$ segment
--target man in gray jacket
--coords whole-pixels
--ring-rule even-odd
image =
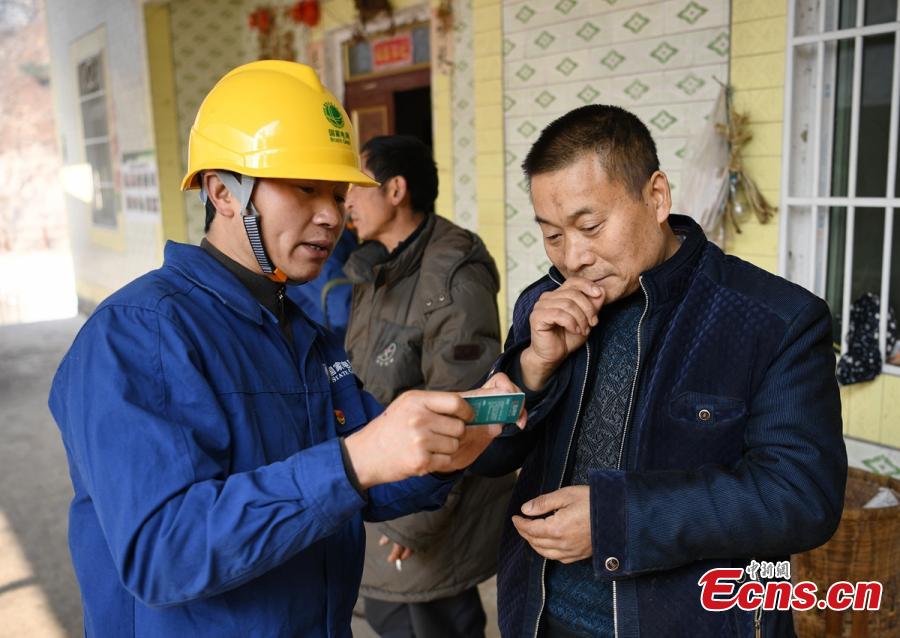
[[[390,136],[371,139],[361,150],[363,171],[382,184],[379,188],[350,190],[346,205],[362,244],[346,262],[344,271],[354,283],[346,346],[354,369],[368,391],[385,405],[405,390],[418,388],[459,390],[475,386],[500,352],[497,300],[499,276],[493,259],[478,236],[433,213],[438,187],[437,169],[428,148],[413,136]],[[467,476],[452,490],[443,509],[367,527],[367,552],[361,592],[366,598],[366,618],[379,634],[392,638],[483,637],[485,617],[476,585],[495,574],[500,532],[514,479],[512,475],[494,480]]]

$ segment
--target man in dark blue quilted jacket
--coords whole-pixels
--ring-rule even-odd
[[[701,605],[699,578],[712,567],[745,567],[752,561],[775,563],[824,543],[834,532],[841,515],[847,468],[828,307],[804,289],[719,250],[690,218],[671,214],[671,191],[648,130],[634,115],[615,106],[589,105],[562,116],[543,131],[523,164],[552,270],[519,296],[504,353],[495,365],[527,389],[528,429],[496,439],[475,465],[482,473],[500,475],[521,467],[500,554],[498,604],[503,636],[608,636],[623,637],[793,636],[791,611],[706,611]]]

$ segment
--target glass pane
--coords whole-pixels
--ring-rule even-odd
[[[839,28],[842,29],[853,28],[857,26],[857,0],[841,0],[838,11],[839,17],[838,16]]]
[[[893,309],[895,318],[900,318],[898,314],[900,311],[900,209],[895,209],[894,215],[892,239],[890,280],[889,287],[889,297],[890,307]],[[896,365],[900,365],[900,340],[899,338],[893,350],[888,356],[888,362]]]
[[[112,168],[109,145],[106,143],[88,144],[86,147],[86,158],[92,169],[95,190],[102,185],[107,185],[111,184],[113,179]]]
[[[855,213],[852,276],[850,298],[851,306],[867,294],[880,295],[882,274],[885,209],[858,208]],[[828,268],[825,296],[831,310],[833,319],[833,339],[838,348],[840,344],[842,327],[843,287],[843,275],[845,259],[845,241],[847,229],[846,208],[835,207],[830,210]]]
[[[114,227],[117,225],[116,214],[116,198],[115,191],[111,187],[99,188],[95,185],[92,220],[95,225]]]
[[[882,268],[885,209],[863,208],[857,208],[855,215],[853,265],[853,273],[851,285],[851,302],[856,302],[864,295],[871,293],[880,296],[882,276]]]
[[[816,186],[816,195],[826,197],[831,195],[832,189],[832,168],[834,160],[835,142],[833,138],[837,113],[838,102],[835,91],[838,63],[838,53],[839,41],[832,41],[823,43],[824,58],[822,71],[823,87],[819,97],[821,113],[820,128],[818,132],[811,132],[811,136],[819,139],[820,149],[816,166],[818,170],[818,182]],[[813,122],[814,112],[810,117]],[[839,148],[845,152],[845,148]]]
[[[898,19],[898,5],[897,0],[866,0],[865,11],[865,25],[881,24],[894,21]]]
[[[84,138],[90,138],[102,137],[107,135],[106,97],[102,94],[98,96],[82,102],[82,118],[84,129]]]
[[[104,87],[103,78],[102,59],[100,53],[84,60],[78,64],[78,81],[79,95],[83,96],[100,90]]]
[[[856,195],[862,197],[886,197],[889,140],[885,132],[890,130],[890,115],[894,42],[893,33],[863,38],[863,58],[861,96],[859,120],[859,136]]]
[[[853,61],[854,42],[850,40],[843,40],[838,43],[837,56],[837,63],[834,75],[832,157],[831,180],[831,196],[847,196],[849,179],[849,154],[852,96]]]
[[[900,197],[900,126],[898,126],[897,135],[897,143],[895,146],[895,159],[896,169],[894,185],[894,197]]]
[[[825,299],[831,310],[833,322],[833,340],[836,345],[836,350],[840,350],[842,319],[843,291],[846,228],[847,220],[845,207],[834,207],[829,210],[828,255],[825,294]]]
[[[373,68],[371,46],[368,41],[363,41],[348,45],[346,51],[349,73],[350,77],[371,73]]]
[[[414,47],[413,46],[414,53],[413,62],[414,64],[430,62],[430,27],[424,26],[413,30],[412,34]]]

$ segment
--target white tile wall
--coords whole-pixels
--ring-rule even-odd
[[[527,285],[544,274],[548,265],[519,164],[541,131],[552,120],[574,108],[591,103],[616,104],[632,111],[648,125],[657,143],[661,165],[677,190],[680,164],[692,135],[699,129],[715,100],[719,81],[728,82],[729,6],[728,0],[669,0],[658,2],[635,0],[506,0],[503,10],[504,92],[506,161],[508,307],[510,316],[516,297]]]
[[[880,474],[888,475],[900,479],[900,450],[856,439],[845,437],[849,466]]]
[[[451,92],[453,140],[454,219],[457,224],[476,232],[478,229],[476,155],[474,79],[474,61],[471,54],[473,47],[472,0],[463,0],[454,4],[454,63],[451,85]]]

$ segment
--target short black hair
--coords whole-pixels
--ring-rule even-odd
[[[434,203],[438,194],[438,177],[437,168],[430,148],[416,137],[410,135],[375,136],[364,144],[360,152],[366,156],[366,166],[378,182],[383,183],[396,176],[405,177],[413,210],[428,214],[434,212]]]
[[[205,202],[205,218],[204,233],[208,233],[211,225],[216,215],[217,210],[209,197]]]
[[[635,198],[640,198],[645,185],[654,172],[660,170],[656,146],[648,129],[639,118],[627,110],[611,105],[594,104],[577,108],[558,118],[545,128],[529,151],[521,167],[530,181],[534,175],[556,171],[568,166],[588,153],[596,153],[604,170],[610,179],[622,183]]]

